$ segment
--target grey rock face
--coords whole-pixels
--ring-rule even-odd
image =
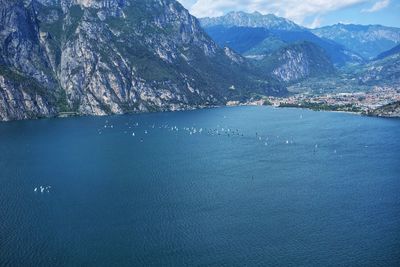
[[[332,74],[336,71],[332,63],[322,49],[316,45],[308,42],[302,42],[286,46],[275,52],[265,56],[258,64],[263,67],[265,71],[269,71],[279,80],[286,83],[294,82],[300,80],[311,77],[322,76]]]
[[[400,87],[400,53],[396,53],[385,58],[373,61],[365,66],[359,71],[358,76],[359,82],[362,84],[375,85],[381,84],[379,85],[389,85],[393,86]]]
[[[301,79],[310,76],[310,66],[309,62],[306,58],[305,54],[301,52],[297,53],[294,53],[290,50],[286,50],[285,53],[280,56],[279,59],[282,63],[273,70],[273,74],[281,80],[287,82]]]
[[[279,86],[272,85],[269,79],[263,79],[252,73],[245,59],[231,51],[219,48],[203,31],[198,21],[187,12],[178,2],[171,0],[45,0],[18,1],[1,0],[0,20],[1,24],[0,33],[0,65],[23,77],[28,78],[23,85],[28,85],[30,79],[37,81],[42,89],[40,94],[34,91],[28,96],[38,100],[20,110],[11,108],[6,99],[1,102],[1,119],[17,119],[42,116],[47,116],[61,112],[75,112],[81,114],[101,115],[115,113],[174,110],[202,106],[222,104],[228,100],[242,97],[251,91],[268,94],[279,94],[286,91]],[[4,72],[2,90],[21,100],[23,86],[18,80],[9,81],[9,72]],[[230,89],[233,85],[236,89],[233,93]]]
[[[47,89],[39,87],[41,86],[35,81],[29,81],[15,73],[11,73],[10,71],[5,71],[3,68],[0,72],[0,121],[5,121],[19,119],[23,119],[54,116],[57,113],[50,103],[51,99],[43,92]]]
[[[40,44],[39,37],[39,31],[33,8],[29,3],[26,7],[22,1],[15,1],[1,0],[0,3],[0,60],[0,64],[14,68],[27,75],[34,78],[39,81],[49,85],[53,82],[51,75],[45,72],[49,65],[45,52]]]
[[[236,26],[241,27],[257,27],[270,29],[277,30],[300,30],[304,29],[291,21],[271,14],[264,15],[258,12],[251,13],[241,12],[231,12],[223,16],[212,18],[201,18],[200,20],[203,27],[223,26],[230,27]]]

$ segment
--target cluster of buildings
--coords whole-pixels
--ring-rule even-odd
[[[386,87],[375,87],[372,91],[364,92],[338,93],[333,93],[321,95],[313,95],[308,93],[295,95],[287,97],[268,97],[264,98],[264,104],[268,104],[279,107],[280,106],[291,106],[306,107],[310,106],[316,107],[320,106],[326,109],[332,108],[333,109],[340,109],[340,107],[346,107],[346,111],[349,107],[361,112],[367,112],[388,104],[400,101],[400,88]]]

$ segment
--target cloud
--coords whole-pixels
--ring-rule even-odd
[[[196,0],[178,0],[178,2],[179,2],[185,7],[188,9],[190,9],[191,6],[195,3],[196,3]]]
[[[251,12],[258,11],[265,14],[270,13],[290,19],[302,25],[305,19],[305,18],[318,16],[330,12],[352,6],[358,4],[367,2],[369,0],[337,0],[333,1],[319,0],[300,0],[302,1],[294,0],[195,0],[195,4],[186,6],[191,12],[194,15],[198,17],[214,17],[223,15],[229,11],[242,11]],[[188,0],[181,0],[181,2],[188,2]]]
[[[363,9],[362,12],[365,13],[371,13],[376,12],[389,6],[390,4],[390,0],[383,0],[375,3],[371,8],[367,9]]]
[[[310,25],[308,25],[309,28],[314,29],[320,27],[322,22],[322,18],[318,15],[313,21]]]

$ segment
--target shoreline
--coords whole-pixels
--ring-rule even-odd
[[[356,115],[367,117],[383,118],[396,119],[400,119],[400,114],[396,116],[377,115],[371,114],[373,113],[358,112],[354,111],[338,110],[327,110],[329,109],[323,110],[319,110],[311,108],[305,107],[287,107],[283,106],[283,107],[278,106],[277,108],[297,108],[310,110],[316,112],[325,112],[340,113]]]
[[[288,108],[301,109],[305,109],[316,112],[327,112],[342,113],[356,115],[368,117],[384,118],[395,119],[400,119],[400,113],[399,115],[391,116],[387,116],[383,114],[380,114],[376,115],[372,113],[366,113],[362,111],[350,111],[344,110],[324,109],[320,109],[308,107],[306,106],[296,105],[284,106],[286,105],[280,106],[281,105],[264,104],[260,104],[260,101],[256,101],[252,102],[242,103],[227,105],[228,106],[233,106],[231,107],[240,106],[268,106],[276,108]],[[340,106],[337,107],[340,108]]]
[[[8,120],[0,120],[0,124],[3,123],[9,123],[23,121],[32,121],[50,119],[64,119],[80,117],[105,117],[112,116],[133,115],[137,115],[157,113],[179,112],[199,110],[216,108],[225,107],[225,105],[215,106],[214,104],[209,106],[204,106],[186,107],[179,109],[161,110],[141,111],[133,112],[133,111],[121,113],[99,114],[82,114],[78,112],[61,112],[47,116],[40,116],[29,118],[16,119]]]
[[[290,106],[277,106],[269,104],[261,103],[261,101],[251,101],[243,103],[236,101],[231,101],[224,105],[201,106],[191,107],[187,107],[180,109],[162,110],[130,112],[123,113],[103,114],[81,114],[77,112],[62,112],[49,116],[37,117],[20,119],[10,120],[0,120],[0,124],[3,123],[8,123],[22,121],[31,121],[49,119],[63,119],[79,117],[102,117],[124,115],[136,115],[157,113],[180,112],[200,110],[217,108],[230,107],[238,107],[247,106],[249,107],[260,106],[276,108],[284,109],[282,108],[304,109],[316,112],[331,112],[349,114],[370,117],[392,119],[400,119],[400,114],[397,116],[388,116],[382,115],[368,114],[360,112],[341,110],[318,109],[310,108],[310,107],[294,105]],[[236,102],[238,103],[231,103]]]

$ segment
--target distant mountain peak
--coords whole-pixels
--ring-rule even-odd
[[[313,33],[320,37],[334,41],[344,46],[348,49],[355,51],[365,58],[368,59],[373,59],[381,53],[387,51],[400,43],[400,28],[382,26],[380,25],[368,25],[346,24],[339,23],[331,26],[326,26],[312,30]]]
[[[247,20],[247,24],[229,21],[229,18],[233,16],[249,16],[255,18],[251,14],[239,12],[227,16],[221,17],[216,21],[202,21],[203,26],[208,34],[222,47],[226,46],[231,48],[235,51],[247,56],[259,56],[276,50],[285,45],[300,41],[307,41],[315,44],[323,48],[333,63],[340,66],[346,64],[346,62],[362,62],[363,60],[360,56],[353,52],[346,49],[341,45],[335,42],[317,36],[306,29],[297,27],[291,28],[285,19],[280,18],[273,15],[261,15],[263,20],[267,18],[273,18],[268,21],[275,21],[275,23],[269,23],[269,27],[265,26],[250,24]],[[249,25],[247,26],[235,26],[237,25]]]
[[[232,11],[228,12],[225,16],[233,16],[238,15],[245,16],[249,15],[256,16],[264,16],[263,14],[258,11],[255,11],[251,13],[246,12],[242,11]],[[222,15],[221,17],[223,17]]]
[[[232,11],[223,16],[210,18],[210,17],[199,19],[203,27],[211,27],[219,25],[229,27],[256,27],[269,29],[280,30],[303,30],[304,28],[289,20],[281,17],[276,16],[273,14],[268,14],[264,15],[256,11],[252,13],[248,13],[241,11]]]
[[[260,12],[256,11],[255,11],[251,14],[256,15],[261,15],[262,17],[262,14]]]

